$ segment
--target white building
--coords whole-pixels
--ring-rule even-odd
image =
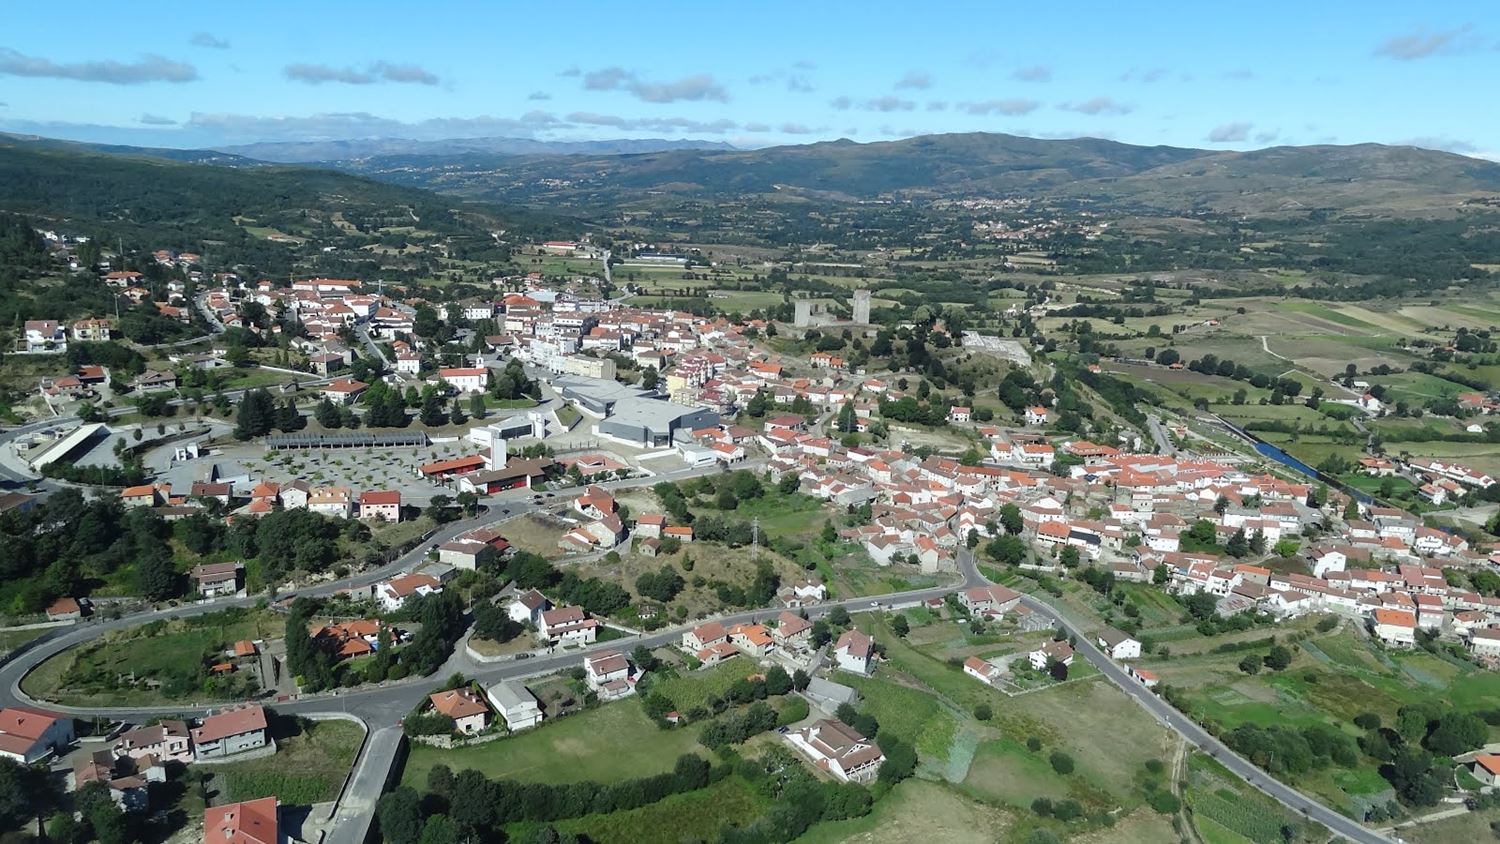
[[[491,685],[487,690],[487,698],[505,722],[508,730],[514,732],[535,727],[543,721],[543,714],[536,699],[525,686],[518,681],[506,680]]]

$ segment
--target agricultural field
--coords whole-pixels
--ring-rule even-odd
[[[712,698],[721,698],[737,680],[762,672],[757,663],[747,658],[734,658],[706,670],[681,670],[674,676],[659,678],[653,677],[650,683],[650,693],[660,694],[672,701],[678,711],[685,713],[703,706]]]
[[[1283,839],[1283,829],[1287,827],[1300,828],[1314,840],[1324,839],[1319,829],[1309,829],[1306,823],[1287,812],[1284,807],[1247,785],[1216,761],[1194,752],[1188,757],[1184,780],[1183,800],[1187,817],[1201,840],[1207,844],[1250,844]]]
[[[545,721],[539,727],[501,740],[463,748],[444,750],[423,745],[413,745],[401,781],[420,790],[425,787],[427,773],[434,765],[446,765],[455,771],[474,768],[491,778],[506,778],[529,782],[561,783],[585,781],[616,782],[670,771],[678,757],[686,753],[707,753],[697,742],[697,729],[690,727],[662,731],[645,714],[638,700],[627,699],[554,720]]]

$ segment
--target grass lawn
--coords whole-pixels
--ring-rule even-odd
[[[683,841],[707,841],[715,839],[720,828],[726,824],[740,826],[749,824],[769,807],[770,801],[741,777],[732,776],[697,791],[672,795],[655,803],[628,811],[591,815],[554,824],[559,831],[580,835],[597,844],[673,844]],[[526,840],[514,828],[510,840]]]
[[[1031,803],[1037,797],[1060,799],[1072,796],[1068,780],[1057,774],[1050,766],[1046,748],[1034,753],[1025,748],[1024,740],[1008,736],[981,744],[962,787],[978,799],[1003,802],[1027,811]]]
[[[1401,840],[1413,844],[1451,844],[1455,842],[1477,842],[1495,839],[1491,824],[1500,822],[1500,810],[1489,810],[1480,812],[1472,812],[1430,823],[1403,828],[1399,832]]]
[[[331,801],[336,797],[353,763],[362,739],[363,729],[356,723],[340,720],[315,721],[276,717],[271,722],[271,733],[277,744],[277,751],[273,756],[208,768],[215,776],[216,787],[232,802],[247,801],[273,795],[278,796],[283,804],[302,805]]]
[[[191,618],[154,622],[110,634],[84,647],[71,649],[42,663],[22,681],[25,691],[34,696],[80,706],[158,704],[188,697],[199,701],[215,700],[210,690],[198,688],[198,671],[220,651],[237,640],[280,638],[284,630],[284,617],[268,611],[228,610]],[[154,678],[164,683],[159,690],[115,682],[118,676],[132,674],[139,679]]]
[[[7,653],[47,633],[52,632],[53,628],[35,628],[19,630],[6,630],[0,631],[0,654]]]
[[[647,718],[639,702],[630,698],[546,723],[516,736],[466,748],[445,750],[414,744],[403,772],[402,782],[423,790],[429,769],[441,763],[456,771],[474,768],[489,777],[537,782],[560,783],[585,781],[616,782],[670,771],[681,754],[702,752],[694,727],[662,731]]]
[[[864,844],[904,844],[908,842],[941,842],[945,844],[984,844],[1008,840],[1017,823],[1016,817],[1006,810],[968,798],[953,787],[913,777],[899,784],[874,805],[872,812],[866,817],[818,824],[796,840],[797,844],[838,844],[842,842],[860,842]]]
[[[722,697],[731,685],[738,680],[761,672],[761,668],[752,660],[744,657],[736,657],[706,670],[679,669],[677,676],[650,682],[649,693],[659,693],[672,700],[678,711],[685,713],[704,705],[712,697]]]

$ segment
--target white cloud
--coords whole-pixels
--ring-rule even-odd
[[[1064,110],[1095,116],[1102,115],[1122,115],[1130,113],[1134,107],[1118,102],[1111,98],[1100,96],[1085,101],[1064,103],[1058,107]]]
[[[960,108],[969,114],[978,115],[1000,114],[1012,116],[1027,114],[1039,108],[1041,104],[1034,100],[1019,98],[1002,99],[961,103]]]
[[[933,83],[930,75],[925,72],[915,71],[909,71],[900,79],[895,84],[895,88],[899,90],[904,89],[925,90],[931,87]]]
[[[0,75],[40,78],[51,78],[125,85],[159,82],[183,83],[197,80],[199,76],[193,65],[152,54],[145,55],[135,62],[124,62],[112,60],[65,63],[59,63],[45,58],[29,56],[12,49],[0,47]]]
[[[178,121],[170,118],[149,113],[144,113],[139,120],[141,124],[153,126],[168,126],[177,125]]]
[[[1396,60],[1409,61],[1444,55],[1451,55],[1471,51],[1479,46],[1478,39],[1473,35],[1471,23],[1456,28],[1432,32],[1422,29],[1389,38],[1374,50],[1375,55]]]
[[[1012,78],[1017,81],[1038,83],[1052,81],[1052,69],[1044,65],[1035,65],[1016,69],[1012,74]]]
[[[322,64],[308,63],[296,63],[288,65],[282,70],[288,79],[313,85],[332,83],[355,85],[368,85],[384,82],[435,85],[441,81],[436,75],[419,66],[411,64],[398,64],[379,61],[362,70],[349,67],[340,68]]]
[[[710,74],[695,74],[675,80],[658,82],[642,80],[634,72],[615,66],[593,71],[583,74],[583,85],[585,89],[599,91],[625,91],[646,102],[659,103],[712,100],[724,102],[730,98],[724,88]]]
[[[1237,143],[1246,141],[1249,137],[1253,124],[1246,122],[1232,122],[1214,127],[1207,135],[1206,140],[1211,143]]]
[[[213,49],[227,49],[231,46],[228,40],[220,38],[209,33],[200,31],[194,34],[190,40],[190,45]]]

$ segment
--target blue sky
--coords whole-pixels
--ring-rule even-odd
[[[59,8],[46,3],[8,4],[0,37],[0,130],[104,142],[196,147],[257,141],[376,137],[423,138],[501,136],[567,140],[630,137],[708,138],[752,147],[838,138],[872,141],[936,132],[997,131],[1043,137],[1097,136],[1133,143],[1235,149],[1305,143],[1406,143],[1500,158],[1500,112],[1485,105],[1500,74],[1500,4],[1459,2],[1265,2],[1251,5],[1158,2],[1148,16],[1119,1],[1044,4],[828,2],[566,4],[452,3],[117,3],[100,1]]]

